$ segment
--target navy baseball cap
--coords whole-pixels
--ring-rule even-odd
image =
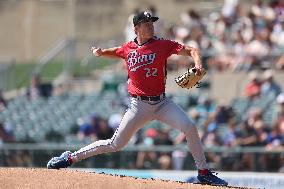
[[[142,11],[144,12],[141,12],[137,14],[133,17],[133,25],[135,26],[140,23],[142,22],[149,21],[155,22],[156,21],[160,18],[157,17],[153,17],[150,12],[146,11]]]

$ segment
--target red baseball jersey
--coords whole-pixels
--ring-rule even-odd
[[[178,54],[184,47],[184,46],[175,41],[160,39],[155,37],[143,44],[144,45],[139,46],[136,41],[131,41],[121,46],[116,52],[117,56],[118,56],[124,59],[127,66],[129,79],[128,80],[128,91],[129,93],[141,96],[157,96],[165,92],[166,76],[166,68],[167,58],[173,54]]]

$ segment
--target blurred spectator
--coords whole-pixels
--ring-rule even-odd
[[[42,83],[40,75],[36,75],[38,74],[34,75],[33,75],[31,79],[30,84],[27,89],[26,94],[29,100],[34,100],[40,97],[42,97],[46,98],[50,96],[51,96],[52,92],[52,85],[48,83]]]
[[[3,161],[4,159],[4,165],[11,167],[16,167],[14,166],[21,167],[31,167],[32,163],[31,164],[32,160],[31,157],[28,151],[22,150],[5,150],[4,155]],[[10,125],[6,124],[5,126],[0,120],[0,146],[4,143],[15,143],[16,141],[15,137],[14,136],[12,128],[10,128]]]
[[[15,137],[14,139],[13,132],[11,130],[6,128],[4,124],[0,121],[0,144],[5,143],[10,143],[15,142]]]
[[[220,71],[229,70],[234,70],[238,71],[243,70],[248,71],[254,69],[272,68],[271,62],[274,61],[275,52],[282,52],[284,37],[284,10],[283,1],[277,0],[266,2],[259,0],[255,1],[249,9],[241,9],[244,3],[241,4],[238,0],[225,0],[221,13],[213,12],[208,17],[202,16],[195,11],[191,9],[180,14],[181,24],[171,25],[166,31],[166,37],[200,49],[205,60],[204,63],[209,65],[209,69]],[[184,57],[178,57],[172,56],[169,61],[171,66],[176,69],[183,68],[188,59],[184,59]],[[276,68],[283,68],[284,62],[281,58]],[[176,63],[177,67],[172,66]],[[184,65],[180,67],[179,65]]]
[[[276,16],[276,20],[280,22],[284,22],[284,4],[283,0],[273,0],[272,2],[271,0],[270,6],[274,9]]]
[[[263,126],[261,125],[262,121],[263,123],[262,116],[260,109],[255,108],[251,108],[249,111],[248,117],[245,121],[241,123],[240,127],[236,133],[237,138],[236,141],[236,145],[243,146],[256,146],[260,145],[259,140],[258,133],[258,129]],[[253,170],[254,157],[253,154],[247,153],[243,153],[245,154],[241,154],[241,160],[239,164],[237,169],[240,170]]]
[[[284,44],[284,22],[276,22],[274,26],[273,27],[272,32],[270,38],[272,42],[276,45],[281,48],[283,48]]]
[[[224,4],[222,10],[222,14],[226,19],[229,22],[234,22],[236,19],[238,15],[239,11],[239,1],[237,0],[224,0]]]
[[[266,147],[269,148],[274,148],[279,147],[284,145],[284,120],[278,120],[273,127],[272,130],[267,137],[267,143]]]
[[[273,71],[271,70],[266,70],[263,75],[264,77],[264,79],[261,86],[261,95],[263,95],[265,97],[271,97],[271,96],[275,98],[276,96],[280,94],[281,90],[280,86],[274,79],[273,75]]]
[[[203,26],[202,27],[201,17],[195,10],[191,9],[190,9],[186,12],[181,13],[180,17],[183,24],[184,25],[190,30],[188,31],[190,31],[195,28],[202,28]]]
[[[139,151],[137,155],[136,164],[136,168],[141,169],[153,169],[158,167],[157,158],[157,153],[154,151]],[[150,128],[146,130],[144,135],[141,136],[143,137],[139,144],[137,145],[153,146],[154,144],[154,139],[158,134],[158,133],[154,128]]]
[[[248,58],[246,48],[247,44],[243,35],[244,31],[245,33],[244,29],[240,29],[235,32],[232,50],[232,56],[233,58],[231,64],[230,66],[229,64],[229,68],[234,71],[247,70],[248,70],[246,62],[247,62]]]
[[[225,146],[232,147],[236,146],[236,137],[237,139],[236,133],[238,126],[238,125],[235,118],[231,118],[228,122],[228,130],[225,135],[224,140],[223,142]]]
[[[209,115],[207,120],[205,121],[204,128],[204,132],[202,136],[201,135],[201,140],[205,147],[210,148],[216,146],[221,146],[222,144],[221,138],[218,134],[218,126],[216,122],[216,113],[213,113]],[[220,163],[221,157],[215,153],[213,152],[209,152],[211,153],[207,153],[207,158],[210,163],[215,166],[216,164]]]
[[[3,95],[2,90],[0,90],[0,112],[4,111],[7,107],[7,102]]]
[[[198,100],[198,104],[196,108],[196,109],[201,117],[202,119],[206,119],[210,114],[216,111],[216,106],[214,101],[207,96],[201,96]]]
[[[97,134],[96,132],[97,137],[97,140],[104,140],[112,138],[112,137],[114,133],[114,132],[113,128],[109,127],[107,120],[103,119],[100,119],[98,125]]]
[[[260,31],[255,33],[254,36],[253,40],[248,43],[246,49],[247,53],[250,57],[250,62],[248,62],[247,70],[249,70],[263,67],[263,65],[265,62],[263,61],[264,59],[269,53],[271,49],[269,42],[267,38],[269,36],[268,31],[267,29],[263,29]]]
[[[250,82],[246,85],[245,90],[245,96],[252,99],[259,96],[260,94],[261,83],[257,72],[253,71],[249,74],[249,78]]]
[[[278,108],[276,114],[276,120],[284,120],[284,93],[282,93],[278,95],[276,100],[279,106],[276,108]]]
[[[283,70],[284,68],[284,54],[283,54],[276,63],[276,68],[279,69]]]
[[[257,0],[255,4],[251,7],[251,11],[255,16],[265,20],[271,21],[275,19],[275,13],[271,6],[266,4],[261,0]]]
[[[221,34],[220,39],[221,40],[216,40],[212,42],[213,47],[215,50],[216,55],[208,60],[208,64],[210,69],[220,71],[228,70],[231,66],[232,65],[234,64],[233,61],[234,60],[232,54],[230,50],[230,48],[228,48],[228,42],[227,42],[224,34]]]
[[[263,141],[262,145],[265,146],[267,151],[272,150],[277,148],[282,149],[284,144],[284,121],[279,120],[279,121],[275,123],[271,131],[261,134],[259,134],[259,138],[263,140]],[[258,161],[259,165],[258,169],[262,171],[269,170],[273,171],[277,171],[282,164],[281,165],[280,155],[278,154],[259,154],[258,158],[259,162]]]
[[[42,92],[40,86],[41,82],[40,77],[39,75],[33,75],[31,81],[30,80],[30,85],[27,89],[27,90],[26,94],[29,100],[33,100],[39,97],[40,95],[41,97]]]
[[[78,136],[79,140],[87,142],[91,141],[95,141],[99,138],[97,138],[98,128],[99,130],[100,117],[95,113],[93,113],[90,117],[90,118],[89,122],[83,123],[83,124],[78,127],[80,127],[79,129]]]
[[[168,145],[172,146],[173,145],[173,141],[170,139],[169,134],[169,130],[164,128],[159,131],[157,137],[155,137],[154,141],[154,145]],[[158,158],[159,168],[165,170],[171,169],[172,168],[171,164],[172,166],[171,154],[168,152],[160,152],[156,155],[158,155]]]
[[[224,124],[228,123],[229,120],[235,116],[233,110],[231,106],[228,106],[224,104],[219,104],[221,105],[217,106],[216,112],[216,116],[215,120],[217,125]]]

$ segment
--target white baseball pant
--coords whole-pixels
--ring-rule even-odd
[[[187,141],[188,146],[193,156],[196,165],[198,169],[204,169],[208,168],[200,139],[196,128],[193,122],[181,108],[173,102],[169,98],[165,97],[163,100],[156,102],[139,100],[135,98],[130,98],[131,102],[129,108],[124,115],[121,122],[119,126],[115,132],[112,138],[107,140],[100,140],[82,148],[71,155],[74,162],[77,162],[92,156],[99,154],[118,151],[124,147],[135,133],[146,123],[153,120],[158,120],[171,126],[185,133]]]

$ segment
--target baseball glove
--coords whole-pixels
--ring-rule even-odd
[[[200,83],[199,81],[203,78],[206,73],[205,69],[202,68],[200,71],[201,74],[198,75],[197,73],[197,69],[195,68],[189,68],[185,73],[181,75],[176,78],[175,77],[175,81],[180,87],[189,89],[195,86],[198,88],[200,87]]]

